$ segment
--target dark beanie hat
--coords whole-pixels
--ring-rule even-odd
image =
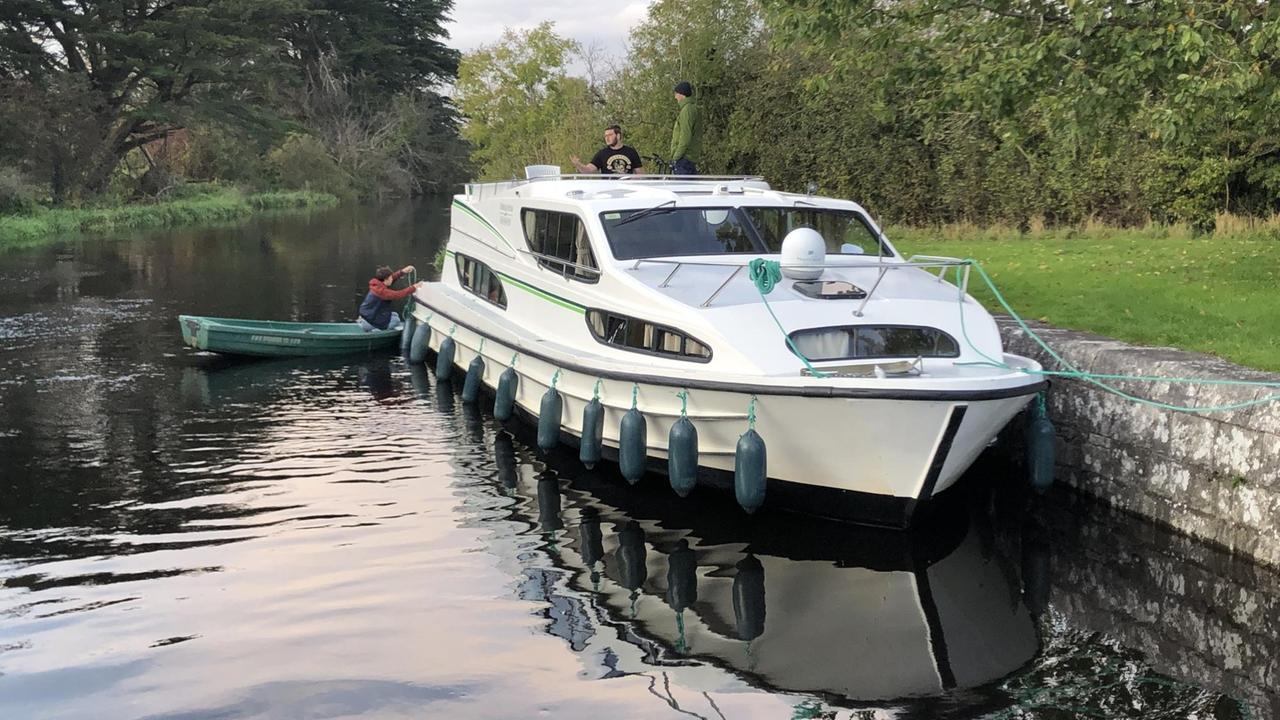
[[[674,92],[675,92],[688,97],[693,95],[693,90],[691,84],[687,81],[681,81],[675,85]]]

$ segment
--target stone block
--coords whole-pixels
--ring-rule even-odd
[[[1172,413],[1169,419],[1170,425],[1169,454],[1174,457],[1186,460],[1196,464],[1208,466],[1212,462],[1213,456],[1214,438],[1222,424],[1209,417],[1187,413]]]

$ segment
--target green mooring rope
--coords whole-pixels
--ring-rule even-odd
[[[1212,406],[1185,406],[1170,404],[1133,395],[1101,381],[1105,379],[1142,382],[1190,383],[1212,385],[1232,385],[1265,388],[1280,388],[1280,383],[1237,380],[1091,373],[1079,369],[1056,352],[1036,333],[1026,323],[1010,305],[979,262],[969,257],[963,261],[975,268],[1004,311],[1012,317],[1021,329],[1066,371],[1035,370],[1017,368],[1020,372],[1045,376],[1072,378],[1090,383],[1106,391],[1137,403],[1168,410],[1193,413],[1221,412],[1241,409],[1280,400],[1280,393],[1243,402]],[[964,320],[964,293],[961,289],[959,297],[961,328],[964,339],[971,349],[986,361],[979,363],[956,363],[968,365],[986,365],[1013,370],[1008,364],[989,357],[977,348],[968,335]],[[957,282],[958,289],[962,283]]]
[[[681,413],[681,417],[687,417],[687,412],[688,390],[682,390],[681,392],[677,392],[676,396],[680,398],[682,402]]]
[[[748,263],[749,277],[758,291],[764,305],[768,311],[792,352],[798,357],[814,377],[831,377],[830,373],[821,371],[814,367],[804,354],[796,347],[790,336],[785,330],[771,308],[765,296],[781,281],[782,277],[779,262],[756,257]]]

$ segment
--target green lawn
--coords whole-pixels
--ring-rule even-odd
[[[87,232],[103,232],[224,222],[239,219],[267,210],[287,210],[334,206],[339,200],[331,195],[307,191],[274,192],[247,194],[233,188],[218,188],[193,197],[152,203],[76,209],[43,209],[31,214],[17,215],[0,215],[0,248],[30,246],[73,234]]]
[[[1064,328],[1089,331],[1143,345],[1171,346],[1213,354],[1240,364],[1280,372],[1280,240],[1273,230],[1192,237],[1185,233],[1157,229],[1137,231],[1107,230],[1033,234],[987,233],[975,230],[959,234],[927,229],[891,228],[885,234],[906,254],[947,255],[978,260],[1014,309],[1025,318],[1039,320]],[[993,311],[1001,312],[976,272],[970,282],[970,291]]]

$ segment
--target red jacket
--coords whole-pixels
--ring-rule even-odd
[[[394,271],[385,282],[372,277],[369,281],[369,292],[373,294],[381,300],[392,301],[402,299],[411,296],[416,288],[412,285],[400,290],[394,290],[390,288],[403,274],[399,271]]]

